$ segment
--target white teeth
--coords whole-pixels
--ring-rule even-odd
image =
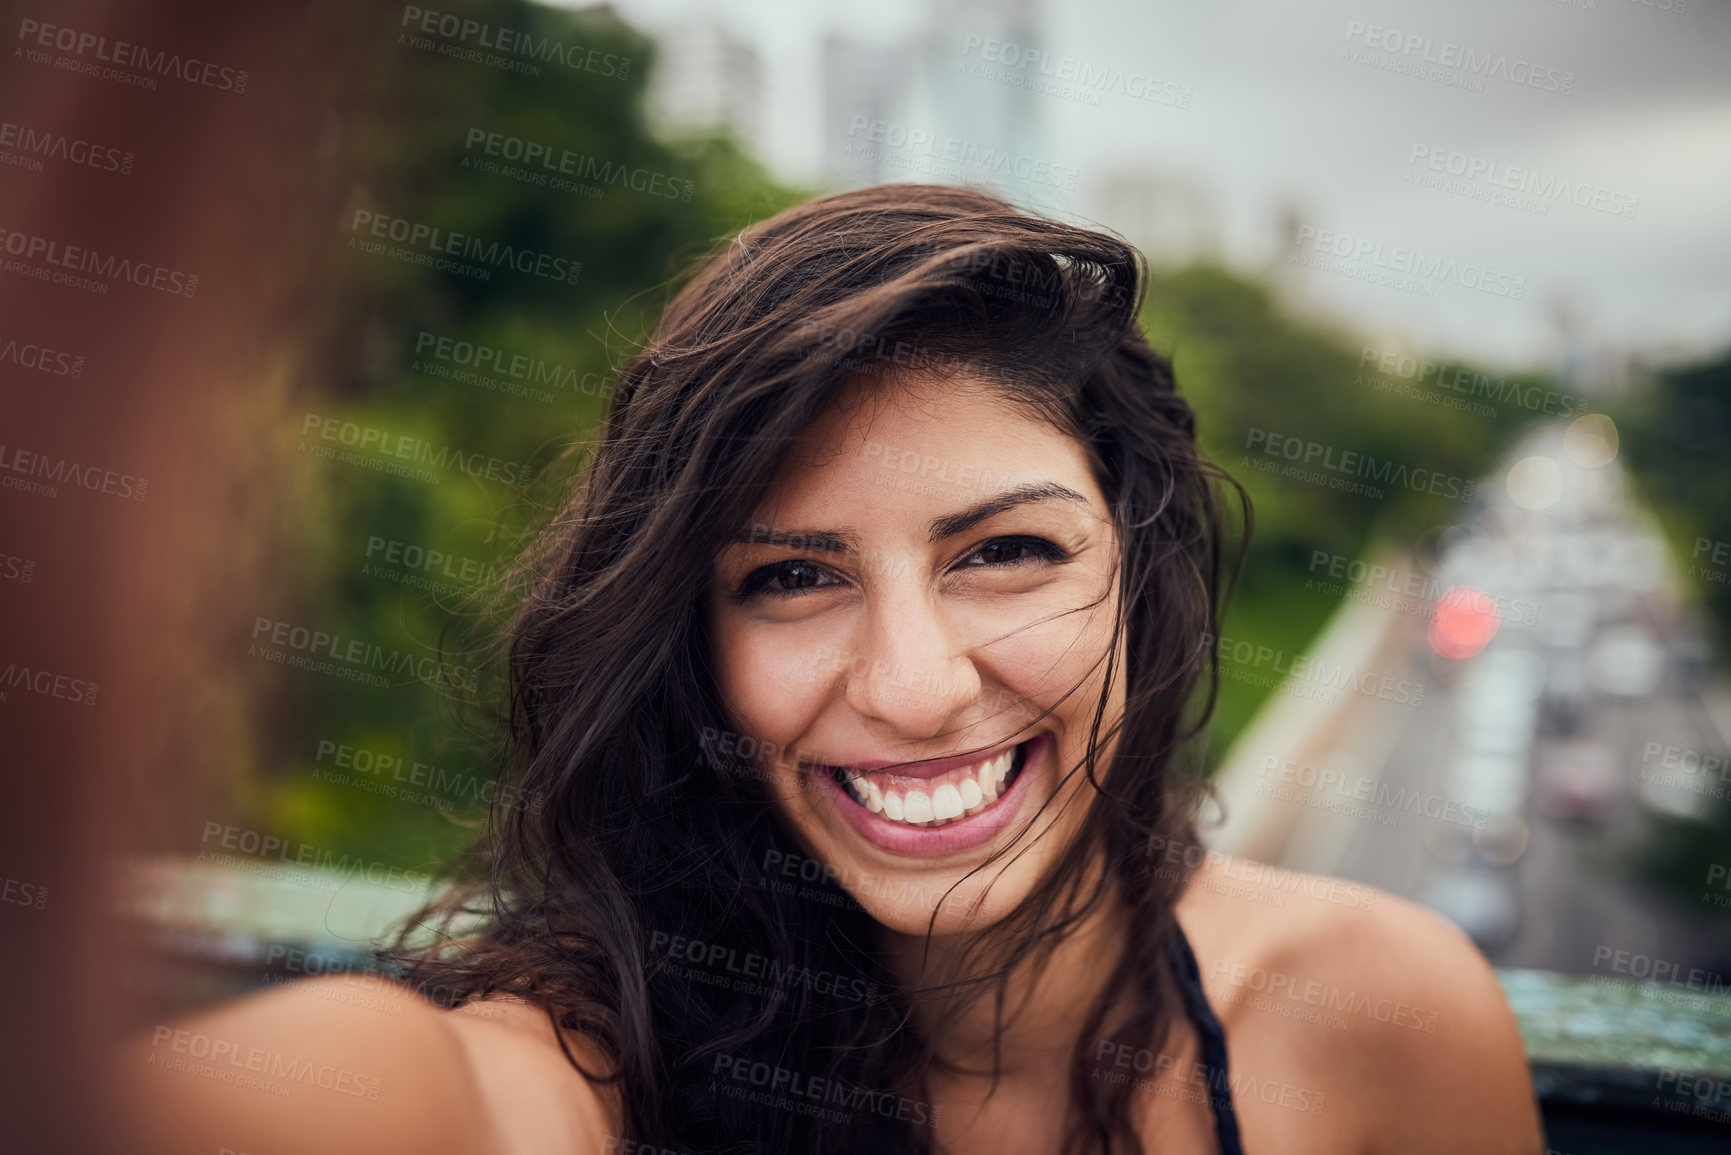
[[[925,792],[916,789],[909,791],[904,801],[905,819],[910,822],[921,823],[933,821],[935,817],[932,800]]]
[[[988,764],[981,767],[977,776],[977,784],[984,798],[988,800],[996,799],[1000,792],[996,776],[989,763]]]
[[[870,812],[892,821],[923,827],[939,826],[979,812],[1002,795],[1014,761],[1014,749],[978,764],[974,771],[949,778],[930,790],[912,787],[900,791],[886,788],[868,776],[852,770],[840,771],[851,797]]]
[[[983,792],[976,777],[963,778],[959,786],[959,796],[964,809],[970,810],[981,805],[983,798]]]

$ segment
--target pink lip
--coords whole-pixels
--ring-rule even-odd
[[[878,847],[897,854],[915,856],[936,856],[972,849],[988,843],[1015,822],[1032,790],[1032,781],[1047,771],[1053,742],[1048,732],[1029,740],[1025,764],[1008,791],[979,813],[939,827],[925,828],[900,824],[878,817],[854,801],[828,771],[814,767],[810,772],[820,791],[859,835]],[[976,755],[958,760],[946,760],[945,769],[983,759]]]
[[[897,776],[920,779],[935,778],[953,769],[978,763],[997,756],[1020,745],[1020,740],[990,750],[925,761],[899,762],[884,760],[867,760],[839,763],[809,763],[808,768],[839,768],[867,771],[892,769]]]

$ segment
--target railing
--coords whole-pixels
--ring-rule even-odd
[[[1564,1155],[1639,1152],[1643,1155],[1722,1155],[1731,1149],[1731,996],[1673,984],[1599,979],[1528,970],[1500,970],[1498,975],[1520,1025],[1545,1120],[1550,1151]],[[426,897],[426,890],[398,889],[303,867],[263,865],[258,873],[184,860],[155,859],[131,863],[125,914],[145,924],[158,950],[169,957],[176,985],[167,1000],[190,1005],[232,997],[269,984],[332,972],[370,972],[375,938],[415,910]]]
[[[1550,1149],[1570,1155],[1632,1151],[1658,1154],[1731,1151],[1731,996],[1673,984],[1563,975],[1545,971],[1501,970],[1498,976],[1518,1019],[1545,1118]]]

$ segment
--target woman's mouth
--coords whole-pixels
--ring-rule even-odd
[[[981,812],[1005,793],[1026,764],[1028,741],[994,756],[929,778],[902,777],[886,771],[864,771],[840,767],[831,768],[832,775],[855,803],[886,820],[917,827],[943,826]]]
[[[1055,746],[1051,733],[1041,733],[1023,742],[962,765],[951,765],[934,774],[927,765],[925,775],[897,774],[893,768],[873,769],[809,763],[807,770],[820,793],[828,797],[842,821],[864,840],[895,855],[938,856],[977,849],[992,842],[1016,823],[1033,788],[1027,784],[1048,773]]]

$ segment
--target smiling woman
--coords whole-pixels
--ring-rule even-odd
[[[396,945],[404,979],[440,996],[388,1030],[320,1004],[323,1045],[363,1047],[387,1083],[441,1089],[416,1099],[420,1150],[710,1150],[774,1152],[1489,1151],[1531,1154],[1540,1142],[1518,1036],[1489,969],[1462,937],[1420,910],[1362,887],[1287,874],[1205,852],[1194,828],[1221,576],[1224,477],[1198,456],[1192,413],[1138,328],[1139,260],[1118,238],[1031,216],[976,191],[899,184],[822,198],[747,230],[713,257],[671,303],[652,338],[626,367],[585,484],[526,561],[533,587],[505,638],[511,690],[506,740],[512,784],[547,804],[502,811],[464,876]],[[238,1011],[255,1034],[297,1011],[277,994]]]
[[[735,728],[810,757],[778,768],[785,813],[819,858],[843,868],[907,869],[994,842],[1086,735],[1083,719],[1098,697],[1074,688],[1101,679],[1115,620],[1116,539],[1110,514],[1079,443],[999,396],[984,381],[922,378],[889,384],[867,378],[810,428],[789,456],[753,521],[805,526],[840,517],[845,526],[754,532],[720,556],[709,611],[719,690]],[[950,484],[909,489],[885,487],[877,444],[905,445],[925,460],[947,454],[975,474],[997,469],[1006,487],[984,498]],[[827,677],[778,678],[816,653],[841,655],[844,668]],[[973,907],[987,878],[975,874],[942,909]],[[880,923],[909,926],[911,920],[866,904]],[[911,923],[923,928],[932,910],[913,909]],[[1050,738],[1067,729],[1072,741],[1061,747]],[[971,751],[941,758],[935,750]]]

